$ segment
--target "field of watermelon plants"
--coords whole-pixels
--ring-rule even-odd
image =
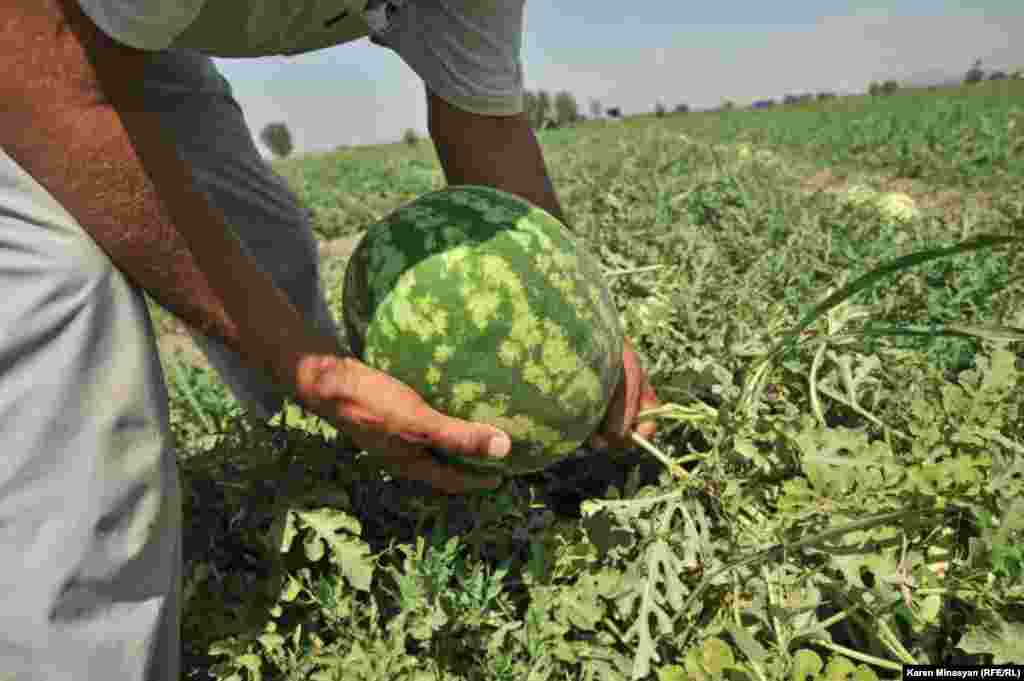
[[[509,480],[496,492],[456,498],[380,474],[333,428],[291,406],[267,424],[251,423],[210,369],[164,355],[185,493],[184,679],[300,679],[484,681],[897,678],[904,663],[1024,661],[1024,277],[1024,82],[1006,81],[959,89],[842,99],[784,109],[638,117],[540,133],[571,227],[600,258],[626,328],[665,405],[657,414],[659,433],[626,455],[579,454],[547,471]],[[398,206],[444,183],[427,141],[349,149],[274,163],[310,208],[323,241],[339,244]],[[345,248],[325,257],[323,276],[339,315]],[[911,209],[891,214],[877,199],[889,192],[911,197]],[[169,335],[175,323],[153,303],[157,328]]]

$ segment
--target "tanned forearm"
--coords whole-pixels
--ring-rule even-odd
[[[428,127],[444,172],[449,185],[470,184],[489,186],[517,195],[546,210],[563,222],[567,223],[548,173],[539,144],[525,115],[501,116],[484,116],[463,111],[451,105],[432,93],[428,93]]]
[[[129,279],[149,292],[160,304],[203,333],[219,339],[242,356],[247,363],[261,368],[291,394],[296,391],[297,367],[303,353],[338,354],[337,340],[314,334],[269,276],[245,253],[220,212],[193,183],[190,169],[162,133],[157,113],[144,110],[137,89],[146,62],[144,53],[114,44],[80,10],[75,0],[43,0],[0,7],[0,64],[5,74],[0,93],[6,103],[0,113],[0,145],[68,210]],[[26,74],[14,80],[9,74]]]

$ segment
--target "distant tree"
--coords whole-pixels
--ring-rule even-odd
[[[1017,69],[1012,73],[1010,77],[1016,80],[1024,80],[1024,67]]]
[[[990,73],[988,79],[991,81],[1007,80],[1008,76],[1006,72],[1001,70],[997,70]]]
[[[576,98],[569,91],[563,90],[556,94],[554,101],[555,119],[560,126],[576,123],[580,117],[579,107]]]
[[[606,115],[611,118],[616,119],[621,118],[621,109],[618,107],[611,107],[606,110]]]
[[[538,90],[537,95],[537,127],[541,127],[547,119],[551,118],[552,106],[552,100],[550,94],[544,90]]]
[[[534,92],[524,92],[524,108],[529,122],[534,129],[541,129],[545,127],[548,120],[552,118],[551,98],[547,91],[539,90]]]
[[[663,103],[659,101],[656,103],[654,111],[655,115],[660,118],[665,116],[666,109]]]
[[[674,111],[676,113],[689,113],[690,109],[689,105],[685,103],[680,103],[675,106]]]
[[[720,108],[724,111],[732,111],[735,107],[735,103],[731,100],[724,100]]]
[[[982,68],[982,60],[976,59],[973,65],[966,73],[964,77],[964,82],[967,84],[972,84],[980,82],[984,79],[984,71]]]
[[[592,98],[590,101],[590,109],[591,117],[595,119],[600,118],[602,114],[603,109],[601,103],[598,99]]]
[[[419,141],[419,137],[415,130],[411,128],[407,128],[403,134],[403,142],[410,146],[415,147]]]
[[[818,101],[823,101],[837,98],[836,97],[836,93],[829,91],[823,91],[817,93],[816,97]]]
[[[287,157],[293,151],[293,145],[289,129],[284,123],[280,122],[268,123],[262,130],[260,137],[262,142],[270,149],[273,154],[279,158]]]
[[[885,95],[889,95],[894,93],[900,89],[900,84],[895,80],[890,79],[883,82],[872,81],[869,85],[868,90],[869,95],[874,96]]]
[[[538,128],[537,115],[537,99],[536,94],[532,91],[524,90],[523,95],[523,106],[525,115],[532,128]]]

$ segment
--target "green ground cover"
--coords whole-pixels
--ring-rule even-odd
[[[1024,635],[1024,423],[1020,331],[1024,326],[1024,279],[1018,239],[1024,232],[1021,83],[985,83],[977,89],[842,99],[785,109],[636,117],[620,123],[595,122],[539,134],[571,225],[601,258],[627,330],[664,402],[658,436],[629,453],[570,460],[548,472],[512,479],[494,493],[452,499],[382,475],[335,430],[292,407],[267,425],[248,424],[214,373],[168,361],[172,415],[186,493],[185,677],[189,679],[658,679],[897,678],[901,664],[1022,660]],[[274,163],[311,210],[320,239],[354,234],[397,206],[443,183],[429,142],[351,149]],[[923,208],[921,217],[903,223],[843,200],[853,183],[906,192]],[[324,262],[325,286],[339,300],[344,257]],[[857,280],[903,256],[912,266],[860,286]]]

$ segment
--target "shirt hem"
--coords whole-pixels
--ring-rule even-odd
[[[455,95],[441,91],[431,87],[431,91],[451,105],[459,109],[473,114],[493,116],[512,116],[521,114],[524,110],[522,94],[502,97],[488,96]]]

